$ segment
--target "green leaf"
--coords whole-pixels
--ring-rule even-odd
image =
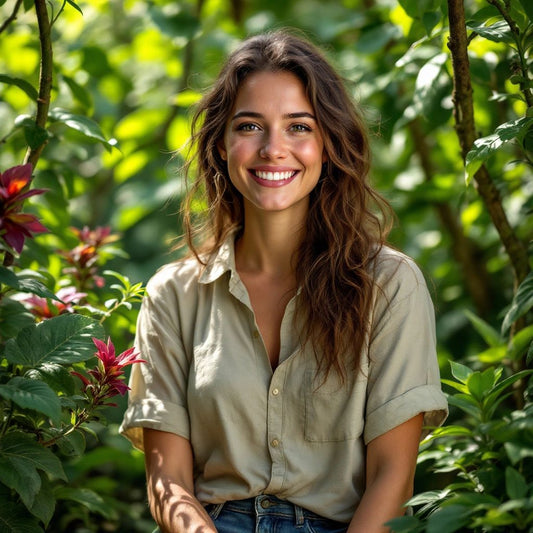
[[[29,369],[25,376],[31,379],[37,379],[45,382],[54,392],[65,394],[69,396],[75,393],[75,382],[71,374],[68,369],[61,365],[56,363],[43,363],[36,369]]]
[[[41,479],[38,472],[40,470],[53,477],[67,481],[60,461],[50,450],[40,445],[25,433],[16,431],[8,433],[0,440],[0,481],[17,492],[26,506],[30,509],[33,504],[36,496],[41,487]]]
[[[531,1],[532,0],[519,0],[519,1],[528,17],[531,22],[533,22],[533,5]]]
[[[503,341],[498,331],[485,321],[470,311],[466,309],[464,312],[468,319],[471,323],[474,328],[477,332],[490,347],[496,347],[501,345]]]
[[[46,363],[57,363],[61,364],[85,361],[94,355],[95,348],[91,337],[103,338],[104,334],[104,329],[98,322],[89,317],[73,314],[65,314],[47,320],[21,331],[15,339],[11,339],[6,343],[5,356],[9,362],[26,366],[33,367]]]
[[[85,88],[75,81],[72,77],[62,74],[61,76],[63,80],[69,88],[71,92],[75,99],[79,101],[85,108],[92,108],[92,98],[90,93]]]
[[[59,302],[59,298],[42,283],[34,278],[27,275],[17,275],[8,269],[0,266],[0,283],[5,285],[20,292],[29,293],[46,298],[50,298]]]
[[[533,271],[531,271],[520,285],[513,299],[511,306],[504,319],[502,326],[502,335],[506,333],[514,322],[530,310],[533,306]]]
[[[28,512],[23,505],[16,504],[9,502],[3,502],[0,506],[0,533],[44,533],[36,519],[28,514]]]
[[[469,516],[472,511],[470,507],[462,505],[450,505],[441,508],[429,517],[426,529],[427,533],[453,533],[457,531],[461,531],[463,527],[469,522]]]
[[[81,431],[75,430],[75,431],[59,439],[56,443],[63,454],[67,456],[79,456],[83,454],[86,448],[86,441],[85,434]]]
[[[417,533],[423,530],[424,527],[421,521],[417,518],[413,516],[405,516],[393,519],[385,523],[386,526],[389,526],[394,533]]]
[[[486,160],[493,154],[503,146],[516,139],[521,139],[533,123],[533,119],[528,117],[521,117],[521,118],[499,125],[493,134],[476,140],[472,148],[468,153],[466,157],[466,179],[468,183]]]
[[[501,400],[501,396],[503,391],[509,387],[517,381],[533,373],[533,370],[525,370],[516,373],[512,375],[500,382],[496,384],[485,398],[484,405],[484,410],[490,413],[490,410],[494,408]]]
[[[521,330],[513,336],[509,350],[509,354],[510,358],[514,360],[518,360],[527,352],[530,347],[533,340],[533,325],[531,325]]]
[[[29,98],[35,101],[38,99],[38,92],[30,83],[25,80],[20,78],[16,78],[5,74],[0,74],[0,83],[3,83],[13,85],[24,91]]]
[[[514,43],[514,39],[510,28],[506,21],[500,20],[491,25],[488,25],[484,22],[471,22],[467,23],[467,28],[475,32],[479,35],[494,42]]]
[[[41,488],[36,495],[30,510],[31,513],[38,518],[47,526],[54,514],[56,501],[53,493],[51,484],[45,474],[41,472]]]
[[[33,326],[35,318],[21,303],[5,297],[0,301],[0,326],[1,336],[5,341],[9,338],[14,337],[19,333],[22,328]]]
[[[44,382],[17,376],[12,378],[7,384],[0,385],[0,396],[13,402],[24,409],[31,409],[44,414],[55,422],[58,422],[61,412],[59,398],[49,386]]]
[[[524,477],[515,469],[511,467],[506,467],[505,472],[506,492],[510,499],[520,499],[526,497],[528,490],[528,485]]]
[[[109,508],[108,504],[96,493],[93,490],[68,487],[61,487],[55,491],[55,495],[58,500],[67,500],[76,502],[81,504],[88,508],[92,512],[97,513],[106,518],[110,518],[112,516],[113,510]]]
[[[448,403],[457,407],[476,418],[477,419],[481,419],[481,409],[476,405],[474,405],[475,400],[465,395],[455,395],[448,397]]]
[[[114,143],[106,138],[97,123],[85,116],[74,114],[56,107],[55,109],[51,110],[49,115],[50,119],[64,124],[68,127],[79,132],[89,138],[97,140],[103,144],[110,147],[114,146]]]
[[[469,377],[467,385],[470,392],[480,403],[493,387],[496,381],[496,375],[493,368],[489,368],[482,373],[480,372],[475,372],[471,375]]]
[[[512,464],[515,465],[519,462],[526,458],[533,457],[533,447],[527,447],[521,443],[517,444],[513,442],[508,442],[504,444],[505,450]]]
[[[79,13],[83,15],[83,13],[80,7],[72,0],[66,0],[67,3],[76,9]]]
[[[450,361],[451,371],[453,376],[461,383],[466,384],[470,375],[474,372],[472,370],[464,365],[455,361]]]

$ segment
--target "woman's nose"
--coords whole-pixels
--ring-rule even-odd
[[[260,157],[267,159],[277,159],[286,157],[287,153],[287,148],[282,134],[274,133],[270,133],[265,136],[259,153]]]

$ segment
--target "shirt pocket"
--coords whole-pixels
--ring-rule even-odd
[[[314,371],[306,370],[304,384],[305,412],[304,437],[306,441],[315,442],[336,442],[356,439],[361,436],[364,426],[364,417],[365,397],[364,382],[358,381],[342,384],[336,376],[332,375],[320,386],[320,379],[317,384]]]

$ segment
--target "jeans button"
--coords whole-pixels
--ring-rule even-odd
[[[271,501],[268,499],[263,499],[260,504],[263,509],[268,509],[271,505]]]

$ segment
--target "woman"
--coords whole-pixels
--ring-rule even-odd
[[[313,45],[284,31],[249,38],[230,56],[211,91],[203,99],[192,123],[197,178],[188,203],[205,191],[208,209],[201,249],[190,208],[186,215],[187,239],[194,256],[163,267],[150,282],[139,318],[136,345],[148,363],[133,369],[129,407],[121,431],[145,454],[150,508],[162,532],[333,532],[368,533],[388,531],[384,522],[403,513],[402,506],[411,495],[418,446],[423,426],[440,424],[446,416],[446,401],[440,389],[435,350],[433,309],[423,277],[409,258],[385,246],[386,230],[374,211],[387,214],[386,204],[368,184],[369,150],[364,126],[338,75]]]

